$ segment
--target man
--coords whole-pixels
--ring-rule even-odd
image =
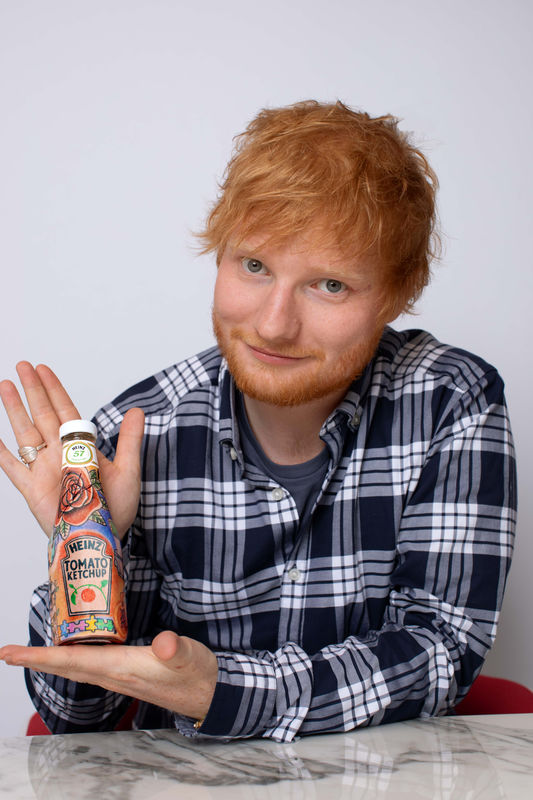
[[[343,106],[304,102],[287,108],[262,111],[239,139],[219,197],[202,234],[206,251],[216,251],[218,269],[212,317],[218,346],[139,383],[97,414],[102,479],[114,520],[124,540],[130,646],[50,648],[46,585],[36,590],[30,617],[31,648],[7,646],[0,653],[7,663],[26,666],[28,689],[45,723],[56,732],[113,729],[134,698],[139,698],[138,727],[174,726],[190,736],[267,736],[283,742],[300,735],[449,712],[471,685],[494,638],[511,554],[515,515],[514,456],[501,379],[495,370],[479,358],[439,343],[422,331],[395,332],[386,325],[413,304],[427,282],[435,243],[435,175],[391,117],[374,118]],[[13,383],[5,380],[0,391],[20,447],[46,445],[27,469],[1,444],[0,465],[23,493],[44,530],[50,534],[58,497],[59,423],[80,416],[59,381],[47,367],[17,366],[30,410],[28,414]]]

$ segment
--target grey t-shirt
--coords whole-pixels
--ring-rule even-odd
[[[313,507],[322,485],[328,468],[329,454],[326,447],[315,457],[305,462],[292,465],[280,465],[270,460],[266,455],[257,440],[251,428],[247,417],[242,394],[237,392],[236,410],[241,440],[241,444],[245,458],[248,462],[261,469],[271,478],[286,489],[292,496],[296,504],[300,520],[299,529],[303,530],[307,527]]]

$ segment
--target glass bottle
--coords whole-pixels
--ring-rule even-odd
[[[62,424],[59,433],[63,448],[60,499],[55,523],[48,550],[50,611],[53,644],[90,643],[124,643],[127,635],[127,625],[121,545],[102,490],[95,446],[96,428],[92,422],[85,420],[75,420]]]

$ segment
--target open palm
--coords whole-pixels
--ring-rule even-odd
[[[48,446],[39,451],[37,459],[27,468],[0,442],[0,466],[24,497],[30,509],[47,535],[51,535],[58,506],[61,475],[61,444],[59,440],[59,427],[64,422],[81,417],[60,381],[50,368],[40,365],[35,368],[24,360],[17,365],[17,370],[28,404],[27,410],[14,383],[8,380],[0,382],[0,395],[10,421],[18,446],[37,446],[44,442]],[[138,504],[140,489],[140,465],[139,456],[144,427],[144,413],[139,409],[131,409],[125,414],[120,431],[115,458],[112,462],[99,453],[99,462],[103,487],[117,531],[121,537],[133,522]]]

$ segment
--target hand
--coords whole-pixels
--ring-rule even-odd
[[[29,415],[15,385],[8,380],[0,382],[0,395],[9,418],[18,446],[37,445],[45,441],[47,447],[39,451],[37,459],[28,467],[21,463],[0,440],[0,466],[27,501],[29,507],[46,534],[51,536],[58,506],[61,475],[61,444],[59,438],[59,427],[64,422],[81,417],[68,394],[52,370],[43,365],[35,367],[23,361],[16,366],[28,403]],[[112,463],[99,452],[98,456],[103,487],[118,534],[122,537],[133,521],[137,510],[140,490],[140,461],[139,456],[144,427],[144,415],[141,409],[130,409],[125,415],[120,430],[115,459]]]
[[[0,649],[0,659],[9,665],[21,666],[56,675],[75,681],[97,685],[105,689],[145,701],[196,719],[201,719],[207,714],[216,686],[218,670],[217,659],[213,652],[199,642],[187,637],[181,637],[170,631],[164,631],[155,637],[151,646],[106,645],[99,647],[88,645],[75,645],[55,647],[28,647],[8,645]]]

